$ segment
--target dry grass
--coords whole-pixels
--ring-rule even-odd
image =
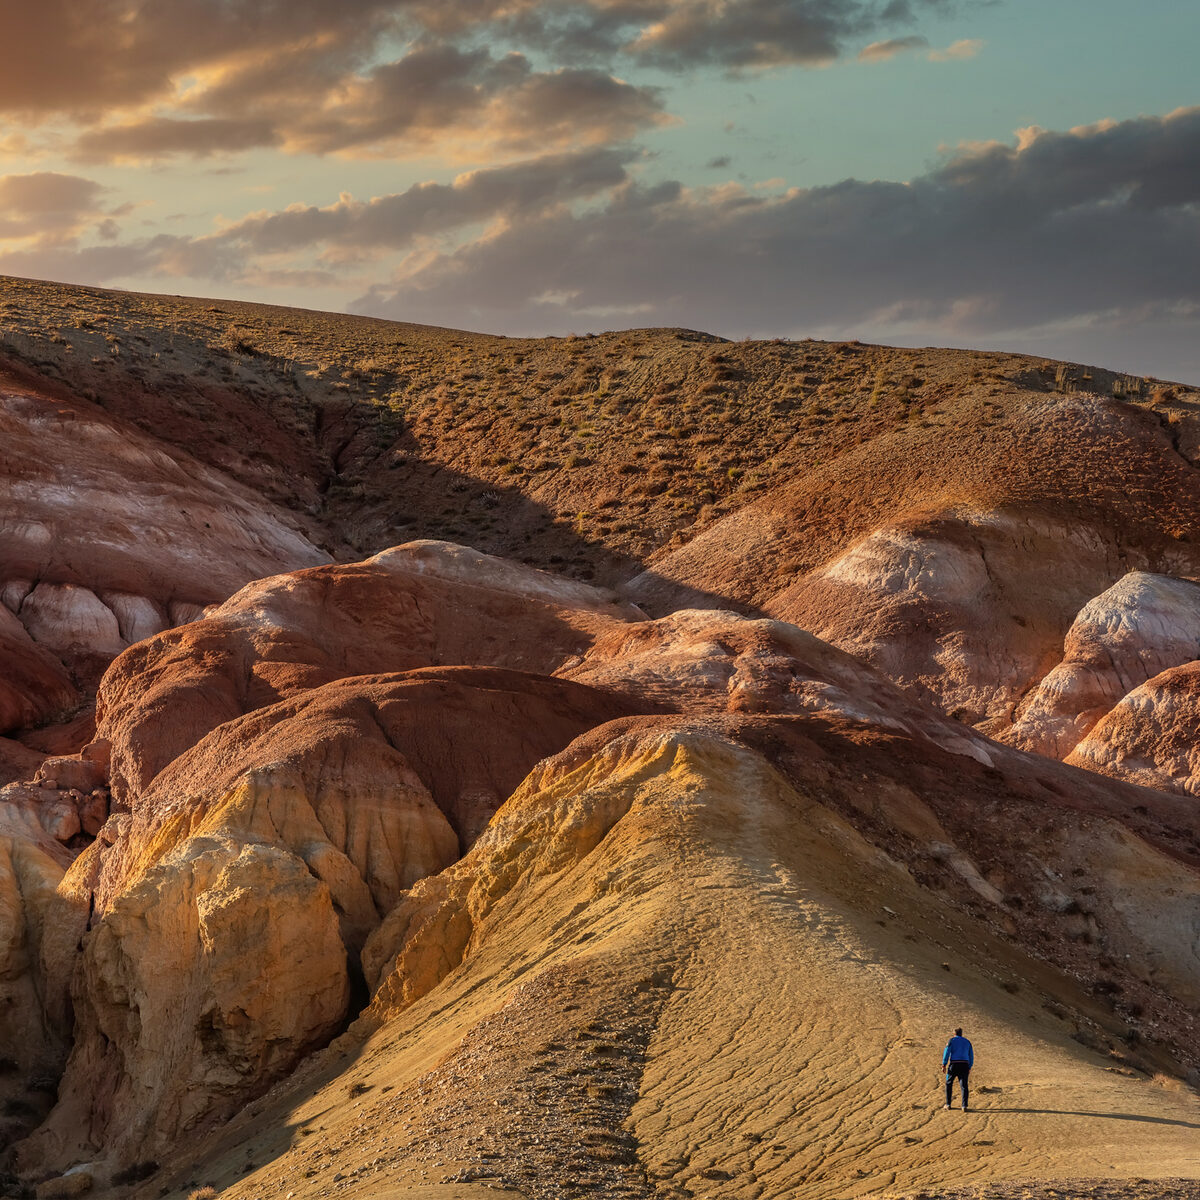
[[[683,330],[639,330],[564,338],[517,339],[257,305],[122,293],[5,279],[0,282],[0,351],[256,487],[320,524],[334,553],[361,554],[419,536],[465,540],[485,550],[605,583],[630,575],[660,548],[685,543],[701,528],[771,489],[898,432],[930,433],[955,423],[986,431],[1047,393],[1091,390],[1163,409],[1195,403],[1197,392],[1102,371],[1018,356],[799,341],[728,342]],[[612,522],[599,501],[625,475],[623,521]]]

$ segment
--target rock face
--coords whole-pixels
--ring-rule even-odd
[[[79,697],[67,671],[59,660],[35,643],[24,626],[7,608],[0,606],[0,733],[40,723],[75,705]]]
[[[1093,726],[1067,757],[1069,763],[1150,788],[1200,795],[1200,662],[1192,662],[1160,673],[1125,696]]]
[[[1200,658],[1200,586],[1186,581],[1135,571],[1083,607],[1067,633],[1062,662],[1050,671],[1020,704],[1012,727],[1001,735],[1003,740],[1027,750],[1064,759],[1095,724],[1121,698],[1160,672]]]
[[[4,1105],[4,1118],[0,1123],[0,1137],[9,1143],[45,1115],[69,1045],[71,1021],[68,986],[75,948],[69,900],[57,892],[70,856],[44,827],[46,821],[38,805],[0,790],[0,1062],[0,1098]]]
[[[271,845],[239,844],[225,837],[193,838],[121,896],[88,938],[75,983],[76,1037],[58,1107],[24,1153],[70,1159],[98,1135],[117,1155],[134,1147],[157,1146],[209,1114],[228,1115],[253,1091],[293,1067],[303,1053],[329,1038],[345,1015],[349,989],[344,950],[329,890],[293,855]]]

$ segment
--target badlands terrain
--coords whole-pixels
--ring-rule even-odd
[[[565,1199],[1200,1197],[1200,390],[1109,370],[1015,355],[798,341],[739,343],[676,328],[525,340],[229,302],[128,294],[5,278],[0,308],[0,1195],[246,1199]],[[940,1050],[957,1024],[976,1044],[971,1112],[942,1110]]]

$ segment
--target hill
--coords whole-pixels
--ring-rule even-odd
[[[1194,1195],[1200,1108],[1200,835],[1194,676],[1200,647],[1200,393],[1183,386],[1013,355],[807,342],[733,343],[684,329],[522,340],[276,308],[4,280],[0,317],[0,663],[0,981],[0,1132],[8,1192],[181,1198],[208,1184],[226,1197],[411,1196],[829,1197]],[[935,1077],[946,1033],[958,1024],[977,1042],[972,1112],[943,1111]]]

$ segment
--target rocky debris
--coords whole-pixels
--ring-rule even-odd
[[[76,851],[75,839],[82,833],[89,838],[95,837],[108,818],[110,797],[107,788],[98,787],[86,792],[73,788],[59,788],[57,780],[50,780],[11,784],[0,788],[0,804],[9,810],[26,812],[54,840],[65,845],[70,843]]]
[[[1200,796],[1200,662],[1192,662],[1165,671],[1130,692],[1094,725],[1066,759],[1069,763],[1147,787]]]
[[[36,1184],[35,1193],[37,1200],[72,1200],[76,1197],[85,1195],[93,1189],[95,1182],[93,1175],[85,1169],[79,1168],[62,1175]]]
[[[1128,693],[1168,669],[1200,659],[1200,585],[1147,572],[1133,572],[1084,606],[1070,627],[1064,643],[1062,662],[1050,671],[1018,705],[1012,728],[1001,732],[1000,739],[1029,751],[1065,759],[1096,723]]]
[[[431,1183],[483,1183],[516,1189],[531,1200],[592,1194],[628,1198],[648,1196],[649,1188],[628,1118],[637,1100],[655,1019],[670,991],[670,976],[648,977],[633,964],[608,957],[544,968],[514,988],[497,1010],[472,1027],[448,1058],[416,1081],[407,1095],[374,1097],[359,1119],[366,1126],[401,1128],[409,1160],[417,1170],[430,1168]],[[352,1173],[357,1179],[386,1178],[388,1158]],[[323,1160],[321,1139],[308,1150],[320,1178],[337,1160]]]
[[[31,780],[46,755],[16,740],[0,737],[0,787],[12,782]]]
[[[1056,1178],[1049,1181],[1036,1178],[1027,1178],[958,1187],[927,1188],[919,1191],[893,1194],[889,1200],[1200,1200],[1200,1181],[1193,1178]]]
[[[86,750],[78,756],[53,756],[46,758],[38,768],[34,781],[44,787],[90,792],[106,784],[102,761],[88,755]]]

